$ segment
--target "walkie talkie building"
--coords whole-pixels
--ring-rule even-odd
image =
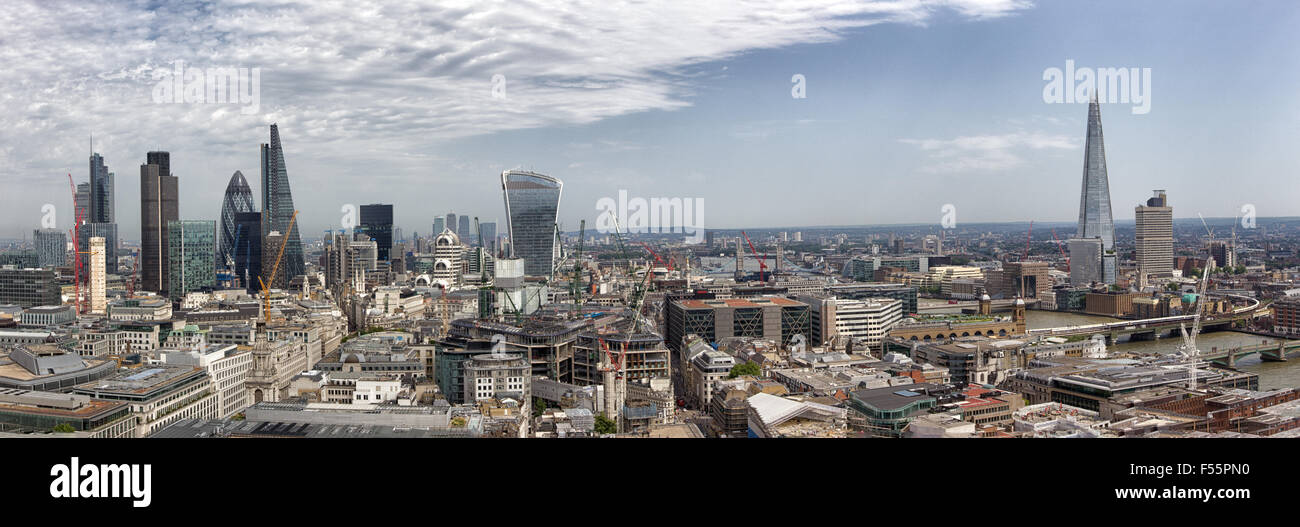
[[[529,171],[509,170],[502,173],[501,179],[505,205],[511,257],[524,259],[525,275],[549,277],[557,255],[556,236],[556,221],[563,183],[556,178]]]

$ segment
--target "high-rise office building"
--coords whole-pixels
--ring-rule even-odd
[[[61,292],[58,274],[53,269],[39,269],[8,267],[0,267],[0,304],[15,304],[21,307],[28,308],[38,306],[58,305],[62,303]]]
[[[458,218],[459,223],[456,232],[460,238],[465,238],[467,242],[466,245],[473,245],[476,241],[476,233],[471,230],[470,216],[466,215],[463,215]]]
[[[236,249],[236,244],[243,245],[242,238],[251,235],[237,220],[237,214],[256,211],[252,191],[242,173],[237,170],[232,175],[225,190],[221,211],[219,230],[220,235],[218,255],[216,263],[217,267],[235,269],[234,253]],[[260,225],[257,235],[260,239]]]
[[[446,217],[436,217],[433,222],[432,236],[436,236],[440,233],[447,228],[446,221]]]
[[[36,229],[33,237],[36,252],[38,256],[38,265],[43,268],[63,266],[66,262],[67,246],[67,237],[65,233],[57,229]]]
[[[480,228],[483,243],[488,254],[494,256],[497,254],[497,239],[496,222],[485,222],[480,224]]]
[[[169,256],[168,260],[169,276],[168,296],[174,299],[184,297],[187,293],[215,287],[215,260],[217,241],[215,221],[190,220],[180,220],[168,222]]]
[[[1099,276],[1082,278],[1114,285],[1116,278],[1116,256],[1114,244],[1114,230],[1099,104],[1095,96],[1090,103],[1086,135],[1085,158],[1083,173],[1078,226],[1075,237],[1080,239],[1097,238],[1101,240],[1101,263]]]
[[[74,196],[74,217],[82,224],[90,222],[91,183],[79,183],[76,188],[76,192]]]
[[[510,241],[510,257],[524,259],[525,274],[532,276],[550,276],[558,250],[555,240],[556,221],[563,183],[556,178],[524,170],[510,170],[502,172],[501,179],[507,219],[507,231]]]
[[[377,258],[381,261],[389,261],[391,250],[393,246],[393,204],[370,204],[360,206],[360,221],[359,226],[361,231],[368,235],[377,243]]]
[[[165,292],[168,284],[168,256],[167,223],[179,219],[178,178],[170,173],[169,152],[156,151],[147,153],[147,163],[141,166],[141,247],[139,255],[140,291]]]
[[[106,291],[106,283],[105,250],[106,240],[102,237],[96,236],[89,238],[89,313],[102,315],[107,314]]]
[[[279,288],[286,288],[292,278],[304,274],[305,265],[299,227],[295,224],[291,227],[290,223],[295,211],[277,124],[271,124],[270,129],[270,144],[261,144],[261,180],[263,199],[262,222],[262,238],[264,243],[270,239],[270,233],[277,232],[286,240],[278,271],[273,281],[268,287]],[[280,253],[278,244],[275,253]]]
[[[89,206],[87,221],[95,223],[115,223],[115,195],[114,184],[115,174],[109,171],[103,159],[98,153],[93,153],[90,158],[89,186],[90,190]]]
[[[1235,252],[1235,248],[1229,241],[1216,240],[1208,243],[1211,258],[1213,258],[1216,267],[1224,267],[1231,268],[1237,266],[1237,260]]]
[[[261,212],[240,212],[235,214],[234,219],[236,230],[240,235],[231,252],[235,273],[247,291],[256,291],[260,285],[258,279],[262,274],[262,261],[261,216]]]
[[[460,235],[457,231],[458,227],[457,219],[457,215],[453,212],[447,214],[445,218],[445,229],[450,231],[455,234]],[[436,236],[443,231],[442,230],[438,230],[434,232],[434,236]]]
[[[105,241],[104,255],[106,264],[105,273],[118,273],[118,232],[116,223],[87,223],[82,225],[78,242],[82,249],[89,246],[89,238],[94,237],[103,237]],[[81,279],[85,280],[89,276],[84,273]]]
[[[1139,273],[1146,275],[1170,274],[1173,268],[1173,249],[1172,208],[1168,204],[1165,190],[1154,190],[1152,198],[1148,199],[1145,205],[1140,205],[1135,208],[1136,238],[1135,236],[1136,256]]]

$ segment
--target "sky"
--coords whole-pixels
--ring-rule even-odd
[[[977,0],[646,2],[459,1],[374,3],[361,1],[113,2],[94,3],[8,0],[0,13],[0,237],[27,237],[47,218],[42,205],[54,204],[58,229],[73,223],[68,175],[85,182],[92,145],[116,175],[117,220],[122,239],[139,239],[139,167],[149,150],[167,150],[180,185],[180,218],[217,220],[223,191],[233,171],[243,171],[260,203],[259,144],[269,141],[269,124],[278,123],[301,229],[308,240],[343,226],[347,204],[392,203],[398,228],[427,235],[434,217],[451,212],[504,222],[500,171],[523,167],[565,181],[559,221],[567,231],[596,220],[601,197],[702,198],[706,228],[752,228],[942,222],[944,205],[952,204],[956,222],[1077,220],[1087,105],[1045,101],[1045,72],[1051,68],[1150,68],[1149,112],[1134,113],[1135,104],[1103,101],[1101,110],[1115,220],[1125,220],[1152,189],[1166,189],[1177,217],[1232,217],[1248,204],[1262,217],[1300,215],[1295,180],[1300,162],[1300,36],[1300,6],[1292,2],[1178,2]],[[257,96],[244,103],[165,89],[179,61],[202,81],[209,68],[244,68]]]

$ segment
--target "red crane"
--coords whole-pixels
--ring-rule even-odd
[[[660,257],[647,243],[643,242],[641,243],[647,251],[652,255],[657,263],[664,265],[664,261]]]
[[[69,172],[68,178],[73,199],[74,209],[74,227],[70,231],[72,238],[74,257],[74,296],[73,303],[75,312],[79,314],[84,312],[82,298],[80,292],[80,279],[82,268],[82,258],[79,243],[79,235],[81,226],[84,216],[84,210],[77,206],[76,200],[77,194],[76,186]]]
[[[1062,258],[1065,260],[1067,267],[1066,272],[1069,273],[1070,269],[1069,259],[1064,252],[1063,246],[1061,244],[1053,228],[1052,231],[1053,237],[1057,244]]]
[[[760,269],[760,282],[766,282],[765,277],[767,266],[765,262],[765,256],[760,256],[757,252],[754,246],[744,231],[742,233],[754,256],[759,261]]]
[[[1032,233],[1032,228],[1033,222],[1031,219],[1029,226],[1024,253],[1022,257],[1021,261],[1027,261],[1031,241]]]

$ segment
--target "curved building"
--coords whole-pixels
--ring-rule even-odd
[[[459,286],[462,275],[462,255],[464,250],[458,236],[449,229],[445,229],[436,236],[434,242],[434,264],[432,272],[433,281],[440,284],[444,287],[450,287]]]
[[[502,173],[501,178],[507,218],[507,231],[510,241],[510,257],[524,258],[525,275],[550,277],[557,253],[556,236],[556,221],[563,183],[556,178],[524,170],[509,170]]]
[[[241,227],[237,220],[237,214],[252,212],[256,210],[251,189],[247,183],[242,173],[236,170],[230,179],[226,188],[223,200],[219,230],[219,245],[217,263],[218,268],[234,268],[235,264],[234,254],[237,240],[241,246],[250,233],[243,230],[247,227]]]

